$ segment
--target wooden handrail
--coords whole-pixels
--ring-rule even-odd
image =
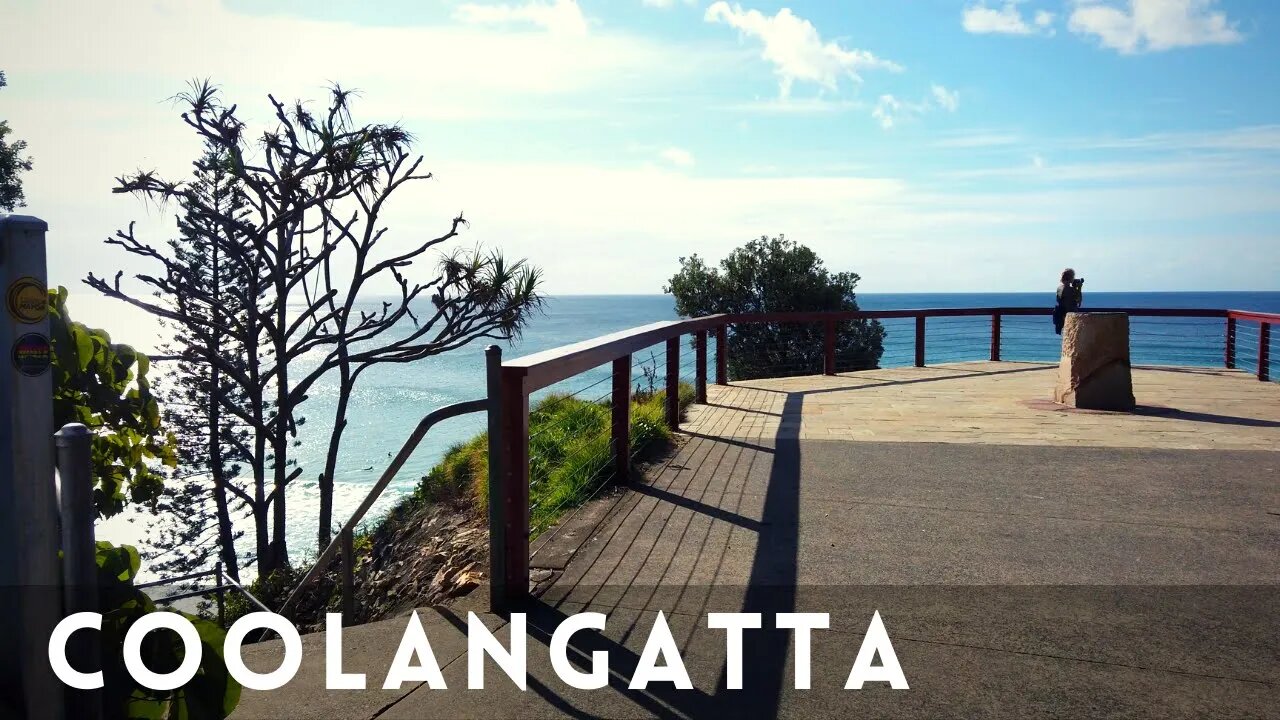
[[[1225,315],[1229,318],[1237,320],[1243,320],[1271,324],[1280,324],[1280,313],[1268,313],[1253,311],[1227,310]]]
[[[932,317],[1009,316],[1049,316],[1054,311],[1047,307],[982,307],[978,308],[933,308],[878,310],[787,312],[715,315],[654,323],[527,355],[503,362],[504,372],[523,376],[525,390],[530,393],[678,336],[701,331],[713,331],[724,325],[751,323],[816,323],[830,321]],[[1280,324],[1280,315],[1219,309],[1187,308],[1100,308],[1086,308],[1090,312],[1120,312],[1137,317],[1235,318]]]

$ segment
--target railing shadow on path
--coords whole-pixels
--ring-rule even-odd
[[[783,422],[775,434],[773,447],[752,443],[734,443],[715,432],[720,422],[732,423],[731,413],[742,409],[728,405],[708,409],[720,416],[703,419],[710,432],[697,434],[651,475],[651,483],[631,483],[636,495],[656,500],[642,509],[638,502],[610,519],[601,544],[619,543],[610,552],[616,564],[603,570],[612,581],[621,582],[616,599],[600,588],[576,582],[562,588],[560,598],[532,598],[524,605],[530,641],[548,648],[553,630],[573,612],[622,610],[650,614],[662,608],[671,613],[676,605],[702,591],[701,605],[690,619],[704,627],[712,590],[725,590],[734,607],[717,605],[713,611],[761,612],[764,628],[751,631],[742,690],[729,690],[722,665],[713,691],[706,683],[691,690],[677,690],[669,683],[654,683],[645,690],[633,690],[628,686],[640,659],[626,644],[633,632],[647,632],[648,622],[637,619],[615,640],[616,633],[578,632],[569,643],[569,661],[581,670],[588,669],[594,652],[609,652],[609,686],[641,712],[663,717],[709,717],[725,713],[755,716],[776,716],[788,683],[791,630],[774,628],[774,613],[795,611],[798,573],[800,452],[798,422]],[[685,578],[683,584],[649,588],[638,584],[640,572],[657,568],[664,579],[678,571],[656,554],[657,538],[647,550],[636,535],[619,534],[623,523],[657,523],[659,536],[667,532],[691,556],[708,559],[718,576],[728,547],[721,547],[717,558],[709,526],[699,540],[688,515],[672,520],[677,507],[756,535],[746,587],[717,588]],[[769,462],[760,521],[723,506],[741,502],[743,487],[695,485],[693,476],[734,478],[742,483],[756,471],[758,459]],[[530,675],[528,690],[568,717],[595,717],[598,709],[584,709],[569,696]],[[780,417],[798,420],[802,405],[802,394],[787,392]],[[684,653],[691,641],[701,627],[692,629],[680,647]],[[620,566],[624,557],[639,562],[639,570]],[[462,630],[466,623],[457,617],[452,621]],[[578,558],[590,562],[605,558]]]

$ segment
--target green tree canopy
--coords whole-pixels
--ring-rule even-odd
[[[780,236],[772,238],[765,235],[734,250],[716,267],[712,267],[696,254],[680,260],[681,267],[663,290],[675,297],[677,314],[688,317],[716,314],[858,310],[855,288],[860,278],[855,272],[830,272],[812,249]],[[733,380],[823,372],[824,328],[818,324],[760,324],[739,324],[730,329],[728,349],[728,369]],[[876,368],[883,351],[884,329],[878,321],[859,320],[837,323],[837,368],[841,371]]]
[[[6,139],[11,131],[6,121],[0,119],[0,211],[11,211],[23,205],[25,201],[20,174],[33,168],[30,157],[23,158],[22,154],[28,144],[22,140],[10,142]],[[0,89],[7,85],[4,73],[0,70]]]
[[[157,466],[176,467],[175,440],[163,428],[159,407],[150,386],[148,357],[128,345],[113,343],[108,333],[71,320],[66,309],[67,289],[49,290],[49,301],[53,357],[55,426],[78,422],[87,426],[93,434],[92,454],[95,504],[100,517],[109,517],[121,511],[127,501],[153,504],[161,495],[163,480]]]

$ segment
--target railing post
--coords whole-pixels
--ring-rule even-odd
[[[509,406],[504,384],[506,380],[502,366],[502,351],[498,345],[489,345],[486,350],[488,405],[488,500],[490,539],[490,610],[496,613],[507,612],[527,591],[527,578],[522,587],[518,579],[518,567],[513,569],[512,564],[520,565],[519,556],[514,560],[508,555],[513,542],[508,535],[516,535],[515,545],[520,545],[519,537],[523,537],[526,548],[524,563],[527,570],[527,415],[523,421],[514,420],[515,430],[525,429],[524,439],[509,443],[506,434],[508,430],[507,411],[518,414],[523,410],[527,412],[527,405],[516,399],[514,410]],[[518,524],[521,513],[508,513],[517,500],[509,497],[513,492],[518,495],[519,491],[507,489],[521,484],[517,479],[523,477],[524,483],[526,530],[522,533],[512,525]],[[523,380],[516,375],[517,392],[523,390]],[[514,586],[508,583],[516,576]]]
[[[1233,317],[1228,317],[1226,321],[1225,351],[1224,360],[1224,364],[1227,369],[1235,369],[1236,365],[1236,319]]]
[[[1267,381],[1270,377],[1269,369],[1270,339],[1271,324],[1266,322],[1261,322],[1259,330],[1258,367],[1257,372],[1257,376],[1260,381]]]
[[[94,534],[95,511],[94,507],[91,450],[92,435],[85,425],[73,423],[63,426],[55,435],[58,473],[60,478],[61,545],[63,553],[63,610],[66,615],[81,612],[98,612],[96,548]],[[101,668],[99,634],[94,632],[77,632],[69,639],[67,650],[71,665],[84,673]],[[68,693],[68,718],[101,718],[101,691],[80,690]]]
[[[678,429],[680,417],[679,396],[679,369],[680,335],[666,340],[666,395],[665,402],[666,420],[670,429],[674,431]]]
[[[926,317],[922,314],[915,317],[915,367],[925,367],[925,327]]]
[[[354,554],[353,531],[349,526],[341,530],[342,586],[341,611],[343,626],[346,627],[354,625],[355,600],[354,595],[354,571],[355,561]]]
[[[615,474],[618,482],[623,483],[630,481],[630,405],[632,356],[628,354],[613,361],[611,410],[612,420],[612,442],[615,459]]]
[[[530,517],[529,493],[530,489],[529,460],[529,398],[526,390],[524,368],[504,368],[501,372],[501,412],[500,449],[502,474],[500,503],[503,528],[502,533],[503,547],[501,551],[503,565],[501,572],[503,586],[500,611],[508,612],[524,603],[529,596],[530,564],[529,551]]]
[[[836,324],[833,319],[829,319],[824,322],[824,375],[831,376],[836,375]]]
[[[991,325],[991,336],[990,359],[993,362],[1001,360],[1001,322],[1002,318],[1001,314],[997,312],[992,314]]]
[[[727,369],[727,325],[721,325],[716,328],[716,377],[715,381],[717,385],[723,386],[728,384]]]
[[[226,629],[225,614],[225,587],[223,581],[223,564],[220,560],[215,563],[215,591],[218,622],[219,627]]]
[[[707,333],[704,329],[695,333],[695,402],[705,404],[707,400],[706,390],[707,380]]]

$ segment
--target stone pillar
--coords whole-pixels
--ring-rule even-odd
[[[1078,408],[1123,411],[1132,411],[1135,405],[1131,379],[1128,316],[1124,313],[1085,313],[1068,313],[1062,335],[1062,353],[1054,398],[1057,402]]]

